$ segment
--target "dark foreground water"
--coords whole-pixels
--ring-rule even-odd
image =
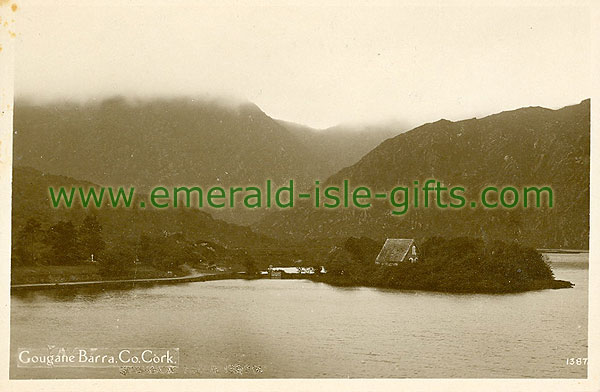
[[[20,368],[16,366],[17,348],[43,348],[48,346],[121,348],[134,347],[178,347],[180,351],[180,366],[173,377],[318,377],[390,377],[394,378],[469,377],[530,377],[585,378],[588,366],[566,364],[567,358],[587,357],[587,335],[588,281],[587,254],[550,255],[556,277],[574,282],[576,288],[503,295],[464,295],[357,288],[339,288],[303,280],[229,280],[107,291],[87,289],[36,291],[12,296],[11,331],[11,378],[85,378],[122,377],[118,368]]]

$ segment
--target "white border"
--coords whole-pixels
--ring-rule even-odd
[[[18,31],[12,22],[8,27],[0,27],[0,106],[0,149],[0,253],[1,257],[0,292],[0,390],[13,391],[89,391],[128,390],[159,391],[174,389],[185,391],[197,391],[201,389],[225,391],[305,391],[321,391],[342,389],[348,391],[380,391],[401,388],[414,391],[447,390],[468,391],[600,391],[600,335],[597,330],[600,320],[600,287],[599,282],[600,266],[595,265],[596,255],[600,250],[596,241],[600,239],[598,230],[600,197],[597,191],[600,160],[593,153],[591,163],[591,203],[589,311],[589,362],[587,379],[354,379],[287,379],[265,380],[210,379],[92,380],[8,380],[9,338],[10,270],[10,244],[12,153],[12,117],[15,40],[18,44]],[[591,96],[592,124],[591,145],[592,151],[597,151],[600,146],[600,137],[594,130],[599,128],[599,110],[595,104],[600,98],[600,40],[600,2],[588,1],[489,1],[484,5],[545,5],[573,5],[590,7],[592,67],[590,71],[593,85],[593,92]],[[301,3],[316,5],[379,4],[399,4],[393,1],[363,0],[357,1],[309,0]],[[404,1],[405,5],[482,5],[482,2],[453,0],[445,2],[430,1],[426,2]],[[0,13],[3,21],[18,18],[18,12],[13,14],[10,5],[21,1],[0,0]],[[257,0],[244,2],[225,0],[219,4],[226,3],[233,6],[243,4],[267,5],[300,3],[291,1],[280,1],[268,2]],[[113,3],[166,3],[161,0],[114,0]],[[91,1],[53,0],[55,6],[86,3]],[[185,0],[178,3],[197,4],[210,2],[205,0],[194,2]],[[11,37],[8,30],[17,32],[16,39]]]

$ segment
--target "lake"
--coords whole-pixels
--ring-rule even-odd
[[[549,254],[556,277],[575,283],[575,288],[500,295],[452,294],[360,288],[340,288],[303,280],[227,280],[102,291],[95,288],[28,291],[11,297],[11,378],[120,378],[119,368],[16,368],[17,348],[43,348],[47,346],[124,348],[131,347],[179,347],[180,366],[175,377],[314,378],[455,378],[586,378],[587,365],[567,365],[567,358],[587,357],[588,311],[588,254]]]

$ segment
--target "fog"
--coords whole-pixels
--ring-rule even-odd
[[[272,117],[320,128],[346,123],[365,123],[397,120],[413,126],[443,118],[454,120],[476,117],[525,106],[560,107],[578,102],[590,95],[590,29],[589,12],[586,8],[532,7],[484,7],[480,8],[359,6],[348,7],[294,6],[242,7],[208,6],[204,3],[174,2],[168,4],[117,1],[108,6],[86,1],[76,2],[23,2],[16,13],[15,95],[19,99],[44,100],[98,100],[108,96],[121,95],[138,98],[187,96],[192,97],[218,96],[237,101],[251,101]]]

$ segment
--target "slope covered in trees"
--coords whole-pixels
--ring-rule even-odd
[[[54,208],[50,202],[49,187],[94,186],[94,184],[67,177],[47,175],[31,168],[14,168],[13,182],[12,235],[12,262],[14,268],[40,266],[75,266],[98,262],[104,274],[111,277],[126,276],[133,272],[134,262],[139,262],[158,271],[184,272],[182,266],[206,268],[217,264],[241,269],[247,258],[247,248],[272,248],[278,244],[275,240],[253,233],[250,229],[214,219],[208,213],[195,209],[141,209],[136,201],[131,208],[112,208],[107,205],[84,208],[77,204],[69,208],[64,207]]]

